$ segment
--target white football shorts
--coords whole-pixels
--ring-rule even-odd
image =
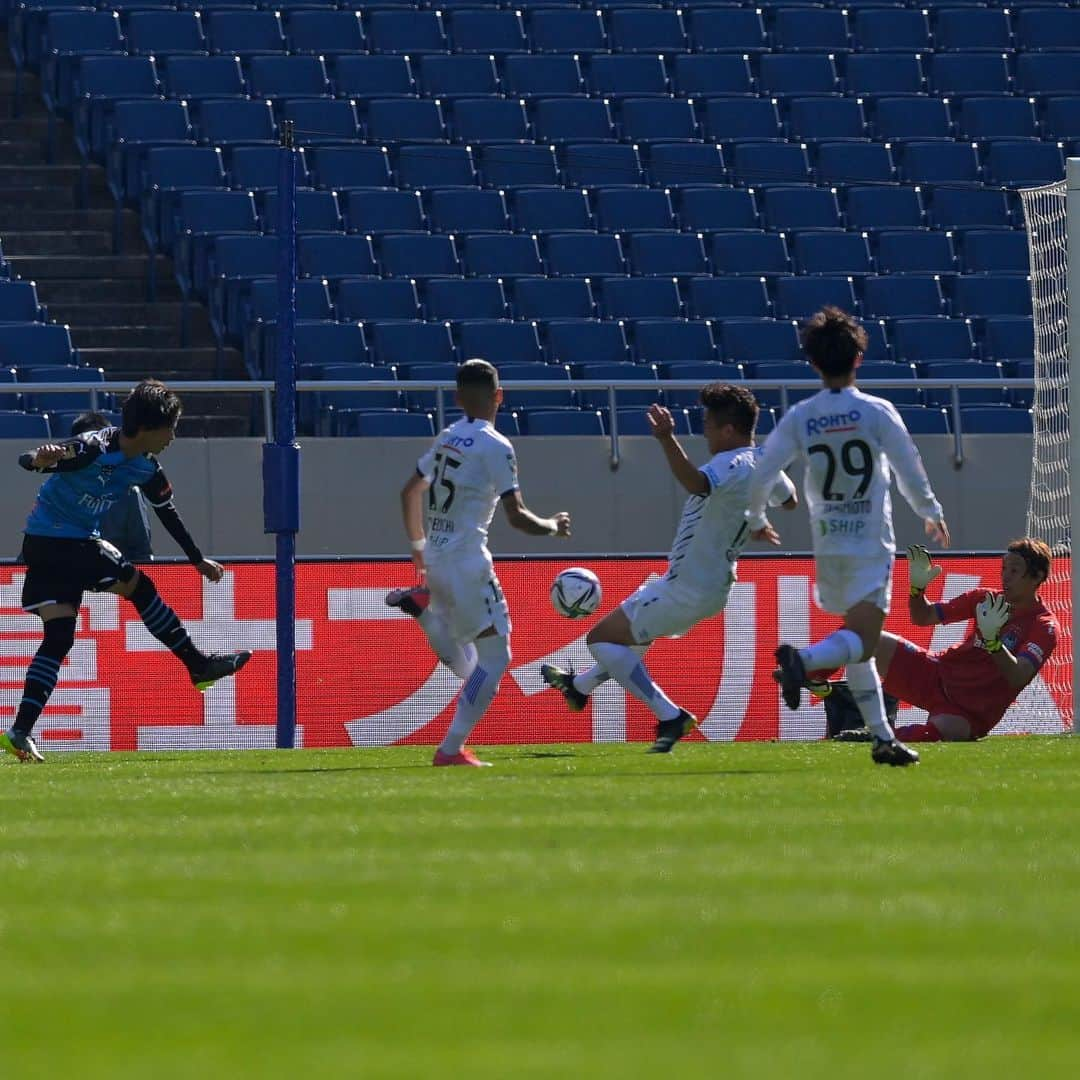
[[[645,583],[620,604],[630,622],[632,636],[637,644],[646,644],[661,637],[678,638],[698,623],[713,616],[725,606],[730,588],[730,582],[721,589],[706,597],[682,588],[676,583],[663,577]]]
[[[493,627],[499,636],[510,636],[511,621],[505,596],[489,560],[474,555],[467,560],[451,559],[431,561],[427,566],[426,580],[431,596],[431,609],[446,622],[455,640],[462,644],[473,641],[489,627]]]
[[[857,604],[863,602],[870,603],[886,614],[890,611],[894,557],[882,554],[867,559],[841,555],[818,556],[815,560],[816,577],[814,588],[816,604],[824,611],[839,615],[844,614]]]

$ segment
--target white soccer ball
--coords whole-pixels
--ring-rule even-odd
[[[602,588],[598,577],[591,571],[582,567],[571,567],[559,573],[552,582],[550,593],[552,602],[556,610],[565,617],[574,619],[585,617],[594,613],[599,606],[602,598]]]

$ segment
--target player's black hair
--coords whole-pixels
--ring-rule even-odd
[[[1051,552],[1049,546],[1041,539],[1027,537],[1012,541],[1007,548],[1007,552],[1018,555],[1024,560],[1027,576],[1038,577],[1040,585],[1049,578],[1051,565]]]
[[[163,383],[154,379],[144,379],[129,393],[122,406],[122,430],[126,436],[133,437],[141,430],[155,430],[174,426],[182,413],[182,404],[178,396]]]
[[[809,361],[822,375],[835,377],[848,375],[854,370],[857,358],[866,351],[868,343],[868,335],[857,319],[837,307],[827,306],[810,318],[803,327],[801,337],[803,348]]]
[[[86,432],[98,431],[111,426],[110,422],[102,413],[94,411],[87,411],[76,417],[71,424],[70,432],[71,436],[76,436]]]
[[[745,387],[724,383],[710,383],[702,389],[700,396],[702,406],[711,413],[716,423],[721,426],[730,423],[739,432],[749,438],[753,435],[759,415],[759,406],[753,394]]]
[[[469,390],[478,389],[493,393],[499,386],[498,372],[494,366],[485,360],[476,358],[467,360],[458,367],[456,375],[456,385],[459,390]]]

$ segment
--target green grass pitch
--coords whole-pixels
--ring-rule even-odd
[[[102,1078],[333,1077],[411,1078],[656,1077],[910,1078],[1075,1077],[1080,1066],[1080,741],[1006,738],[975,745],[927,747],[917,770],[873,768],[867,747],[802,744],[681,745],[670,758],[645,756],[640,745],[503,747],[487,750],[492,770],[431,769],[429,749],[52,756],[44,767],[0,767],[0,895],[3,905],[1,1076]]]

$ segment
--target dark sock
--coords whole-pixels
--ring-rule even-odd
[[[149,632],[176,655],[189,670],[201,667],[207,658],[193,643],[176,613],[161,598],[154,584],[146,574],[141,575],[130,598]]]
[[[75,641],[76,617],[51,619],[44,624],[44,639],[28,668],[25,681],[23,697],[18,708],[13,728],[20,734],[29,735],[56,685],[61,664]]]

